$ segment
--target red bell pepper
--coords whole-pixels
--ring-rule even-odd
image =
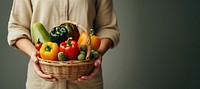
[[[64,42],[63,41],[60,45],[60,49],[59,47],[60,52],[63,52],[66,56],[68,60],[73,60],[77,59],[77,58],[79,51],[77,42],[74,40],[73,41],[71,37],[69,38],[68,39],[68,40]]]

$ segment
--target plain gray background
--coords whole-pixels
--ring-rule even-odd
[[[103,65],[103,69],[104,81],[105,89],[200,89],[200,20],[200,2],[197,0],[113,0],[114,2],[115,10],[118,18],[118,22],[121,34],[121,40],[119,44],[116,48],[109,51],[107,53],[104,57]],[[0,89],[24,89],[25,87],[27,64],[29,57],[18,51],[8,46],[7,41],[7,24],[9,17],[10,9],[11,11],[12,0],[1,0],[0,3],[0,48]]]

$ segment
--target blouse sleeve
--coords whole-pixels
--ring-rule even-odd
[[[7,40],[9,45],[13,47],[17,47],[16,46],[15,44],[18,39],[23,38],[31,39],[30,32],[31,16],[32,15],[31,2],[30,0],[13,0],[13,5],[11,10],[10,17],[8,23],[8,31]]]
[[[114,10],[114,8],[112,0],[97,0],[96,7],[97,12],[96,13],[95,27],[97,30],[96,36],[97,35],[102,38],[108,38],[112,40],[113,44],[111,47],[111,48],[115,47],[118,43],[120,39],[120,33],[118,28],[116,16]]]

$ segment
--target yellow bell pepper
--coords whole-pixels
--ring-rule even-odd
[[[92,29],[90,30],[91,44],[91,48],[97,51],[98,51],[99,48],[101,43],[101,39],[97,36],[94,35],[94,29]],[[78,40],[78,46],[80,50],[81,45],[83,45],[83,44],[87,46],[88,42],[88,39],[85,32],[82,32],[80,35],[79,39]]]
[[[43,46],[40,48],[40,54],[42,59],[47,60],[57,61],[58,59],[57,54],[58,56],[59,48],[57,43],[49,42],[45,42],[41,45]]]

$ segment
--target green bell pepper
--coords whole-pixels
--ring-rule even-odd
[[[67,40],[68,36],[68,31],[65,27],[59,26],[54,27],[53,30],[52,28],[50,33],[51,39],[52,42],[56,42],[58,45],[62,42]]]

